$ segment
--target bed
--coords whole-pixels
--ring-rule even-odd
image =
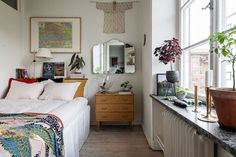
[[[68,101],[58,100],[32,100],[20,99],[16,100],[10,99],[0,99],[0,113],[8,114],[27,113],[31,114],[33,113],[53,115],[61,120],[63,126],[63,130],[64,150],[65,157],[79,157],[79,151],[87,138],[89,133],[90,119],[90,107],[88,104],[88,100],[81,95],[81,89],[78,89],[73,100]],[[7,156],[11,156],[2,146],[0,149],[0,156],[2,157]],[[32,147],[31,153],[33,154],[37,153],[37,148],[35,151]],[[83,86],[84,88],[84,83]]]

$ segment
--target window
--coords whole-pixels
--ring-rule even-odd
[[[210,44],[208,38],[211,33],[224,31],[228,31],[233,28],[236,24],[236,0],[182,0],[180,5],[181,23],[181,43],[183,50],[183,55],[181,61],[181,85],[192,90],[194,85],[198,85],[202,94],[204,94],[205,80],[205,72],[209,70],[213,70],[214,76],[213,81],[216,86],[228,87],[232,87],[232,76],[231,65],[221,62],[225,58],[219,58],[214,54],[210,53],[213,46],[213,44]]]
[[[188,89],[193,90],[194,86],[198,85],[202,94],[206,90],[204,89],[205,85],[205,71],[208,71],[210,66],[210,55],[209,57],[210,47],[208,41],[203,41],[208,38],[210,34],[210,9],[201,9],[209,3],[209,1],[203,0],[193,0],[189,1],[182,5],[181,9],[182,21],[182,35],[181,42],[183,50],[183,56],[181,60],[182,62],[182,85]]]
[[[236,25],[236,10],[235,5],[236,7],[236,1],[234,0],[221,0],[222,6],[221,4],[220,10],[221,8],[221,17],[219,23],[220,21],[220,31],[226,31],[232,28]],[[221,63],[221,81],[220,83],[222,87],[232,87],[233,82],[232,77],[232,69],[231,65],[230,65],[226,63]],[[223,58],[222,58],[221,61],[225,59]]]

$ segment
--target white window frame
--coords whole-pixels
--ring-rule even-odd
[[[210,34],[214,34],[216,32],[220,32],[223,30],[223,26],[224,26],[223,20],[225,16],[223,14],[225,11],[222,10],[223,0],[210,0],[211,5],[213,8],[210,13],[211,14],[210,17],[212,17],[208,20],[212,21],[209,23],[211,24],[210,29]],[[213,78],[214,78],[213,82],[213,86],[217,87],[221,86],[221,60],[219,56],[214,53],[213,52],[213,48],[215,45],[210,43],[210,70],[213,70]],[[184,24],[182,12],[183,9],[191,4],[197,0],[188,0],[185,4],[181,6],[181,1],[179,1],[179,15],[180,13],[179,20],[179,33],[180,41],[183,41],[184,38],[183,37],[184,33],[183,28]],[[208,37],[207,39],[203,39],[200,41],[196,43],[190,45],[186,47],[183,47],[183,52],[200,46],[209,42],[209,41]],[[183,61],[182,59],[179,63],[180,70],[179,68],[180,74],[180,81],[181,79],[180,85],[183,86],[185,82],[190,80],[184,80],[184,71],[183,71],[185,67],[184,66]],[[228,29],[223,32],[227,32],[231,30],[232,28]]]

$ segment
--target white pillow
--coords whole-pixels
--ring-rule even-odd
[[[48,83],[44,90],[44,91],[40,97],[39,98],[39,99],[44,100],[66,100],[68,101],[73,100],[75,94],[80,84],[80,82],[77,82],[73,83]]]
[[[16,81],[13,80],[10,87],[9,91],[5,99],[37,99],[40,95],[42,92],[44,87],[43,84],[39,83],[27,83]]]
[[[50,83],[55,82],[53,80],[49,79],[47,80],[42,81],[39,83],[43,84],[44,88]]]

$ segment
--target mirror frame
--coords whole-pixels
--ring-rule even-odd
[[[94,48],[100,45],[104,45],[102,46],[107,48],[103,48],[107,51],[104,52],[106,53],[104,58],[106,59],[106,63],[109,63],[109,59],[107,53],[108,51],[109,53],[109,46],[112,45],[124,45],[125,49],[127,44],[129,45],[129,44],[122,41],[118,39],[111,39],[107,41],[102,43],[95,44],[92,48],[92,73],[95,74],[106,74],[108,70],[109,72],[110,70],[110,65],[108,66],[104,66],[103,64],[103,68],[107,70],[102,70],[102,72],[101,73],[97,72],[99,73],[94,72]],[[134,48],[135,57],[134,58],[134,72],[125,72],[124,70],[124,73],[109,73],[112,74],[132,74],[136,73],[136,50],[135,46],[131,45],[130,46]],[[124,58],[126,54],[124,50]],[[124,60],[124,66],[125,68],[125,64],[126,64]]]

